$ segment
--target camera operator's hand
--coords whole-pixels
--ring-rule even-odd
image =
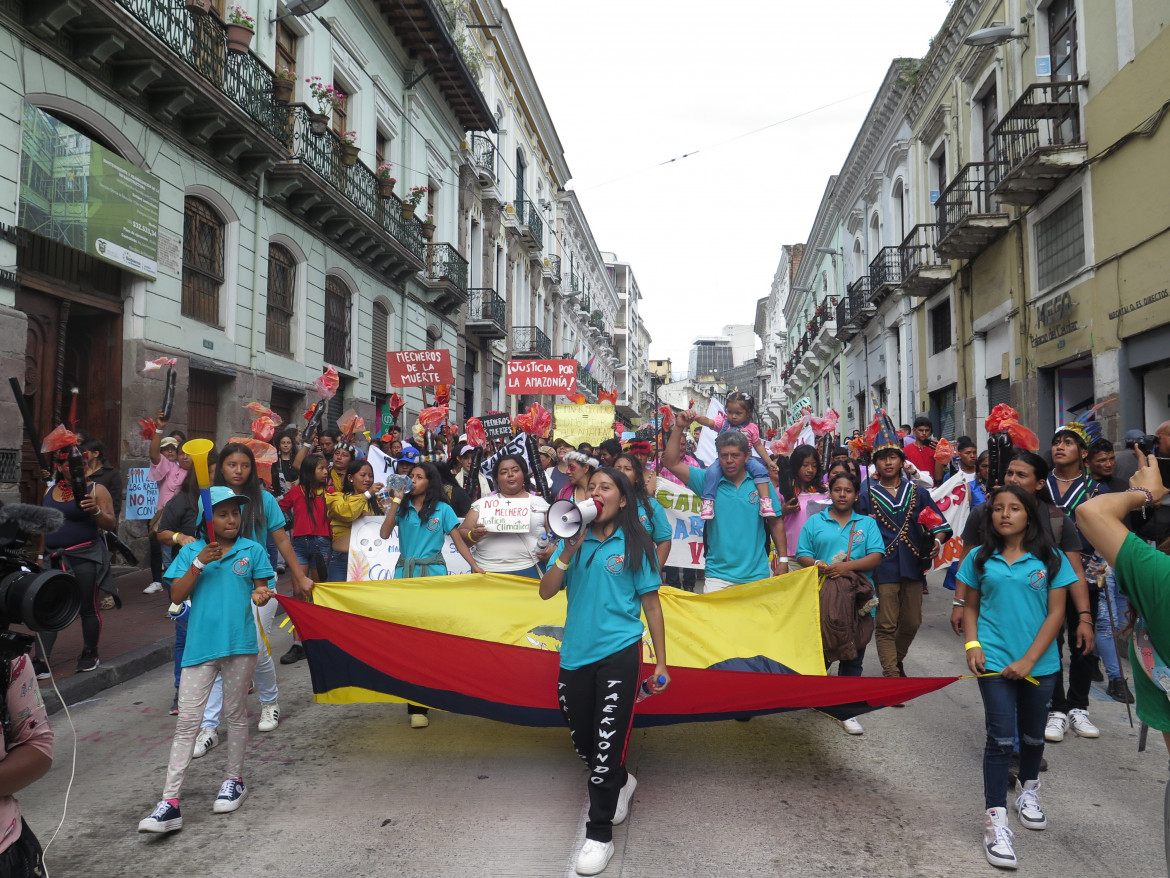
[[[1141,488],[1149,491],[1156,504],[1161,502],[1168,492],[1166,487],[1163,483],[1157,459],[1153,453],[1147,456],[1138,456],[1138,469],[1130,479],[1131,487]]]
[[[205,565],[223,557],[223,550],[217,542],[212,542],[204,547],[197,556],[198,560]]]

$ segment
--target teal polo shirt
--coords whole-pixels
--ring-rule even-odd
[[[408,500],[402,503],[396,519],[399,537],[400,552],[403,558],[428,558],[443,552],[445,536],[458,526],[459,520],[452,507],[444,502],[437,503],[435,510],[424,520],[420,518],[412,503]],[[446,567],[425,567],[422,576],[446,574]],[[405,568],[397,567],[393,578],[398,579],[405,577]]]
[[[637,574],[626,566],[626,546],[623,531],[617,528],[602,542],[589,529],[564,573],[563,585],[567,593],[567,611],[560,658],[561,668],[574,670],[601,660],[640,640],[644,629],[641,620],[641,595],[659,590],[660,578],[656,560],[644,558]],[[549,563],[554,564],[565,547],[561,540]]]
[[[843,560],[852,561],[859,560],[872,553],[885,553],[885,545],[878,525],[872,518],[853,511],[848,522],[841,526],[830,514],[830,510],[822,510],[807,519],[801,530],[798,545],[793,557],[810,557],[818,561],[833,563],[839,554]],[[872,571],[859,571],[864,576],[873,584]]]
[[[714,518],[705,522],[707,536],[706,575],[733,583],[742,584],[768,578],[771,574],[764,542],[767,521],[759,515],[759,497],[757,485],[745,471],[744,478],[738,487],[724,476],[720,478],[716,492]],[[706,469],[688,466],[689,472],[687,487],[697,495],[702,495]],[[780,511],[780,499],[770,483],[768,489],[775,511]]]
[[[997,551],[988,559],[981,574],[975,568],[976,551],[971,551],[962,564],[957,575],[958,581],[980,593],[977,635],[983,650],[988,671],[1001,671],[1011,663],[1023,657],[1032,644],[1048,614],[1048,592],[1053,589],[1066,588],[1078,580],[1064,553],[1058,552],[1060,567],[1056,577],[1050,582],[1045,564],[1028,552],[1009,565]],[[1060,658],[1054,641],[1037,662],[1031,673],[1036,676],[1054,673],[1060,670]]]
[[[186,643],[181,664],[189,667],[227,656],[257,654],[259,649],[251,599],[255,580],[268,580],[274,576],[266,547],[240,536],[220,560],[209,562],[196,579],[192,593]],[[182,547],[166,572],[167,578],[176,580],[185,574],[198,554],[207,544],[205,540],[199,539]]]
[[[645,506],[642,502],[637,502],[638,516],[639,520],[646,529],[654,542],[658,543],[671,540],[673,532],[663,507],[655,498],[649,498],[648,504],[651,511],[651,517],[647,517]]]

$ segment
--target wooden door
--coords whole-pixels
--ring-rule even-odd
[[[38,434],[44,437],[59,420],[60,406],[59,386],[62,379],[58,374],[58,351],[64,343],[64,329],[70,303],[56,297],[19,287],[16,294],[16,307],[27,315],[26,359],[23,391]],[[21,502],[39,504],[45,488],[37,458],[26,431],[22,445],[21,470]]]

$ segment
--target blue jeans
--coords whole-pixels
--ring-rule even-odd
[[[1129,607],[1128,599],[1118,591],[1114,574],[1111,569],[1105,579],[1105,590],[1099,600],[1096,624],[1096,643],[1095,652],[1101,658],[1104,665],[1107,678],[1113,680],[1122,677],[1117,646],[1114,640],[1114,630],[1110,617],[1110,602],[1112,606],[1113,620],[1118,631],[1127,627]]]
[[[718,484],[723,475],[721,467],[717,459],[705,472],[702,499],[707,500],[715,500]],[[746,468],[751,479],[758,484],[765,482],[770,483],[770,478],[766,466],[757,458],[749,456],[746,464]]]
[[[320,556],[327,563],[332,553],[331,544],[331,538],[326,536],[298,536],[291,539],[295,556],[298,562],[304,565],[308,565],[311,569],[315,569],[316,563],[315,556]]]
[[[331,550],[328,562],[328,582],[347,582],[348,552],[344,552]]]
[[[984,778],[985,808],[1006,807],[1008,772],[1016,734],[1018,728],[1020,757],[1019,778],[1020,783],[1038,778],[1045,740],[1044,733],[1048,710],[1057,674],[1036,676],[1039,686],[1024,680],[1008,680],[1001,676],[981,677],[977,680],[985,708],[986,738],[983,766]]]

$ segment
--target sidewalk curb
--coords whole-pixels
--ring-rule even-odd
[[[72,705],[92,697],[102,691],[130,680],[162,665],[173,662],[174,650],[174,637],[172,636],[132,650],[113,659],[108,664],[104,662],[93,672],[75,674],[59,682],[57,686],[65,703]],[[48,714],[52,715],[62,709],[63,705],[51,686],[42,686],[41,691]]]

